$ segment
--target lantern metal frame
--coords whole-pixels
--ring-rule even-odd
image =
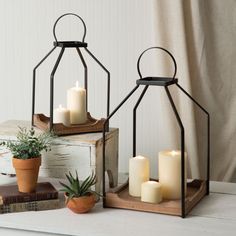
[[[106,124],[124,104],[137,90],[140,86],[144,86],[144,87],[133,109],[133,157],[137,156],[136,155],[136,111],[150,85],[151,86],[160,86],[164,87],[169,101],[180,129],[181,151],[181,197],[180,201],[181,205],[181,211],[180,215],[183,219],[187,214],[186,209],[185,195],[186,191],[185,186],[185,163],[184,159],[185,143],[185,131],[183,123],[180,117],[173,99],[169,90],[169,86],[176,85],[178,89],[180,89],[202,112],[206,114],[207,118],[207,162],[205,186],[205,190],[196,202],[194,202],[194,205],[204,197],[204,196],[209,194],[210,165],[210,116],[207,110],[194,99],[183,87],[179,85],[178,80],[175,76],[177,72],[177,66],[176,61],[174,57],[169,51],[162,47],[150,47],[142,52],[138,59],[137,64],[137,68],[140,79],[136,80],[136,85],[120,103],[111,113],[106,119],[104,124],[103,135],[103,199],[103,206],[106,207],[124,208],[135,210],[140,210],[136,209],[132,206],[130,208],[125,206],[121,207],[119,205],[110,205],[108,202],[106,190],[106,183],[105,179],[106,171],[105,167],[106,163],[105,155],[105,148],[106,142],[105,138],[106,130]],[[172,78],[168,77],[143,77],[140,70],[140,61],[143,55],[148,51],[153,49],[157,49],[163,51],[169,55],[173,61],[174,65],[174,73]],[[119,191],[120,191],[122,187],[118,187]],[[142,206],[142,210],[146,211]],[[112,188],[113,186],[109,186]]]
[[[71,127],[65,127],[61,124],[56,131],[53,121],[54,97],[54,76],[57,70],[60,63],[62,57],[66,48],[75,48],[78,54],[84,68],[84,87],[86,91],[86,107],[87,113],[88,111],[88,67],[80,48],[83,48],[86,53],[104,70],[107,75],[107,99],[106,103],[107,108],[106,111],[106,115],[109,116],[110,110],[110,73],[108,70],[101,62],[87,47],[88,45],[85,41],[87,30],[86,25],[84,21],[79,15],[72,13],[66,13],[57,18],[54,24],[53,29],[53,35],[55,40],[53,43],[53,47],[40,61],[33,69],[32,97],[32,125],[42,129],[49,129],[51,132],[53,129],[56,134],[61,135],[80,133],[93,132],[102,132],[103,126],[105,119],[97,120],[91,117],[89,113],[88,113],[88,117],[92,123],[83,125],[74,125]],[[50,113],[49,122],[47,117],[42,114],[35,114],[36,80],[36,71],[43,62],[53,53],[56,48],[61,48],[61,49],[50,75]],[[66,16],[73,16],[79,19],[82,23],[84,30],[82,41],[58,41],[56,34],[56,27],[59,21]],[[106,125],[106,129],[108,129],[108,122]]]

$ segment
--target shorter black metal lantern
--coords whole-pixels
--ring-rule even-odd
[[[56,72],[62,57],[66,48],[75,48],[78,54],[84,68],[84,85],[86,92],[86,105],[88,98],[88,68],[85,60],[82,53],[81,48],[106,72],[107,76],[107,112],[107,116],[109,116],[110,98],[110,73],[105,67],[95,56],[87,47],[87,43],[85,41],[86,31],[86,27],[85,23],[82,18],[78,15],[73,13],[66,13],[59,17],[56,21],[53,27],[53,34],[55,40],[53,44],[54,46],[36,66],[33,70],[33,78],[32,101],[32,126],[35,126],[43,130],[53,130],[55,134],[59,135],[76,134],[80,133],[97,132],[102,132],[105,120],[104,118],[97,120],[91,117],[90,113],[88,111],[88,107],[86,107],[87,113],[87,122],[83,124],[66,126],[61,123],[53,123],[54,98],[54,76]],[[36,80],[36,70],[49,56],[56,48],[61,48],[59,55],[57,59],[50,75],[50,117],[48,117],[43,114],[35,114]],[[68,15],[77,17],[83,24],[84,32],[82,39],[82,41],[58,41],[56,34],[56,26],[60,19]],[[106,121],[106,127],[108,130],[108,124]]]
[[[178,215],[184,218],[190,211],[204,196],[209,194],[209,177],[210,155],[210,117],[208,112],[188,93],[179,85],[177,77],[176,79],[177,65],[174,57],[169,51],[161,47],[151,47],[142,52],[137,62],[137,68],[140,79],[136,80],[136,85],[132,90],[122,101],[116,108],[107,118],[104,124],[103,135],[103,196],[104,194],[103,203],[103,207],[108,207],[128,209],[160,213],[174,215]],[[129,185],[128,181],[121,186],[112,189],[112,185],[108,191],[106,190],[105,171],[106,162],[105,164],[105,147],[106,143],[105,136],[106,130],[105,128],[106,124],[133,94],[141,86],[145,86],[133,109],[133,157],[136,157],[136,111],[146,92],[149,86],[162,86],[165,90],[180,129],[181,149],[181,199],[167,202],[165,201],[158,204],[153,204],[141,202],[140,198],[129,196],[128,189]],[[185,163],[184,159],[185,147],[185,130],[168,87],[173,85],[177,86],[194,104],[196,104],[207,116],[207,171],[205,180],[195,179],[189,183],[187,183],[187,190],[185,186]],[[166,77],[142,77],[140,70],[140,61],[144,53],[153,49],[159,49],[167,53],[173,59],[175,70],[172,78]],[[188,195],[185,197],[186,190]]]

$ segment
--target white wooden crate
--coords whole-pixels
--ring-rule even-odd
[[[65,173],[71,172],[73,173],[77,170],[80,178],[83,179],[86,177],[94,170],[97,176],[96,191],[101,191],[102,175],[102,133],[91,133],[87,134],[74,135],[59,137],[55,139],[51,151],[42,155],[42,163],[39,175],[44,177],[65,178]],[[114,186],[117,186],[118,172],[118,128],[111,128],[109,132],[106,135],[106,169],[109,173],[109,175],[112,179]],[[30,128],[30,122],[26,121],[6,121],[0,125],[0,141],[7,140],[15,140],[18,130],[18,126]],[[16,174],[11,162],[12,154],[5,148],[0,146],[0,173],[11,174]],[[40,130],[36,129],[36,132],[41,132]]]

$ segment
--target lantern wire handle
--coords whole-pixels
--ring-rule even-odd
[[[82,40],[82,42],[84,42],[87,30],[86,27],[84,20],[78,15],[73,13],[68,13],[61,15],[55,22],[53,28],[53,34],[56,42],[58,42],[56,34],[56,28],[57,24],[61,18],[62,18],[69,15],[74,16],[81,20],[82,23],[84,28],[84,32]]]
[[[145,53],[150,50],[155,49],[159,49],[165,52],[172,58],[174,65],[174,73],[172,79],[173,81],[175,77],[177,72],[177,65],[176,61],[174,57],[167,49],[160,47],[151,47],[147,49],[142,52],[138,59],[137,63],[137,67],[138,73],[141,79],[143,78],[140,70],[140,61],[144,53]]]

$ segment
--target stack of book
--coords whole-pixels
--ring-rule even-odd
[[[52,184],[48,182],[37,183],[37,188],[35,192],[29,193],[19,193],[17,185],[14,185],[0,186],[0,214],[17,212],[32,211],[37,211],[55,209],[59,208],[59,206],[58,191],[54,188]]]

